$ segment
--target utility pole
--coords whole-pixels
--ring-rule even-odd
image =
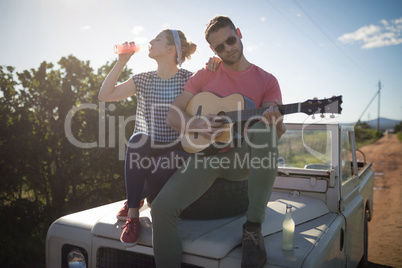
[[[369,107],[378,95],[378,111],[377,128],[378,133],[380,130],[380,94],[381,86],[381,82],[379,79],[378,86],[378,90],[369,103],[355,124],[355,125],[360,124],[360,121],[363,116]]]
[[[377,127],[377,131],[379,134],[380,130],[380,94],[381,86],[381,82],[379,79],[378,86],[378,112]]]

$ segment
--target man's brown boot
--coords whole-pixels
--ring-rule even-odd
[[[241,268],[256,268],[263,267],[267,259],[265,246],[262,234],[261,233],[261,226],[247,226],[243,226],[242,252],[242,261]]]

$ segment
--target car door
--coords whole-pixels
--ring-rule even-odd
[[[347,262],[347,267],[356,267],[360,260],[364,252],[364,200],[360,194],[359,188],[360,182],[357,172],[357,167],[354,143],[354,132],[352,126],[341,126],[340,131],[340,175],[341,185],[340,212],[343,216],[346,222],[345,239],[345,246]]]

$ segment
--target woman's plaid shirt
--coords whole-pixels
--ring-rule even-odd
[[[140,132],[147,133],[154,141],[161,142],[170,142],[174,141],[178,138],[179,134],[166,124],[166,117],[170,106],[175,99],[183,90],[185,84],[192,75],[192,72],[184,69],[179,69],[175,76],[169,79],[162,79],[158,77],[156,71],[152,71],[138,74],[133,76],[133,78],[137,91],[137,109],[135,127],[135,133]]]

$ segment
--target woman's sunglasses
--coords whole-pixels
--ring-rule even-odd
[[[234,45],[235,43],[236,45],[237,39],[235,36],[232,36],[230,37],[223,43],[215,47],[214,49],[216,53],[219,53],[223,52],[225,48],[224,43],[225,43],[230,46]]]

